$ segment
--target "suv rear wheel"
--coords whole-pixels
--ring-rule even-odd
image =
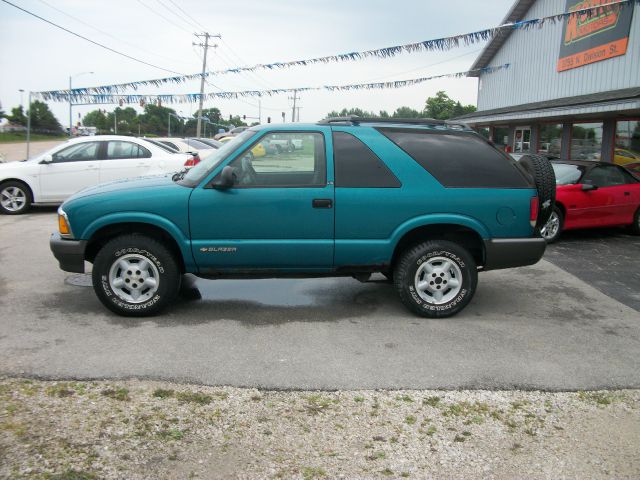
[[[149,316],[158,313],[176,297],[179,290],[181,276],[175,258],[164,245],[156,240],[142,235],[123,235],[110,241],[100,249],[94,261],[92,276],[94,290],[102,303],[115,313],[125,316]]]
[[[459,312],[469,303],[475,292],[477,284],[477,270],[475,261],[467,250],[455,243],[443,240],[435,240],[422,243],[403,253],[394,271],[394,282],[401,300],[405,306],[418,315],[431,318],[442,318],[451,316]]]

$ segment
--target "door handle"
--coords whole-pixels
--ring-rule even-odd
[[[135,166],[139,167],[147,167],[151,164],[147,163],[140,163]]]
[[[312,203],[313,208],[332,208],[332,200],[330,199],[314,199],[313,198]]]
[[[91,164],[87,165],[86,164],[86,169],[89,170],[94,170],[99,168],[95,165]]]
[[[630,196],[630,192],[626,191],[624,192],[624,196]]]

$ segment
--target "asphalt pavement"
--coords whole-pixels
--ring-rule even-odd
[[[56,228],[55,209],[40,209],[20,217],[0,216],[0,373],[48,378],[146,378],[184,381],[213,385],[246,386],[275,389],[354,389],[358,388],[459,389],[528,389],[561,390],[640,387],[640,313],[626,299],[616,299],[603,293],[618,290],[617,284],[592,286],[578,277],[590,280],[584,273],[568,271],[544,260],[532,267],[481,273],[476,297],[462,313],[450,319],[431,320],[415,317],[402,306],[390,284],[362,283],[348,279],[194,281],[202,294],[202,300],[180,300],[163,315],[146,319],[128,319],[116,316],[102,307],[84,278],[60,271],[48,247],[49,233]],[[559,264],[573,254],[572,267],[591,272],[597,249],[569,253],[571,240],[553,246],[548,257]],[[599,280],[622,279],[622,266],[634,278],[640,267],[638,255],[631,254],[622,265],[601,264]],[[638,249],[637,239],[623,237],[612,240],[620,248]],[[591,246],[589,237],[579,241]]]

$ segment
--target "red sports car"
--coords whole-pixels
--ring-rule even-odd
[[[610,163],[593,161],[564,161],[559,160],[551,162],[556,176],[556,203],[552,214],[540,233],[549,243],[557,240],[563,230],[612,226],[630,226],[633,233],[640,234],[640,181],[624,168]]]

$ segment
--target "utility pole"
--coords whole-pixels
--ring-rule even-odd
[[[296,120],[296,107],[297,95],[297,91],[295,88],[293,91],[293,97],[288,97],[293,100],[292,117],[292,122],[295,122]]]
[[[201,131],[201,120],[203,104],[204,94],[204,89],[206,69],[207,58],[207,54],[209,46],[209,38],[215,37],[216,38],[221,38],[220,34],[216,35],[212,35],[207,32],[200,34],[195,34],[197,38],[204,37],[205,39],[204,44],[198,43],[193,42],[192,45],[199,46],[203,48],[203,63],[201,81],[200,90],[199,107],[199,111],[197,121],[196,137],[199,138]]]

